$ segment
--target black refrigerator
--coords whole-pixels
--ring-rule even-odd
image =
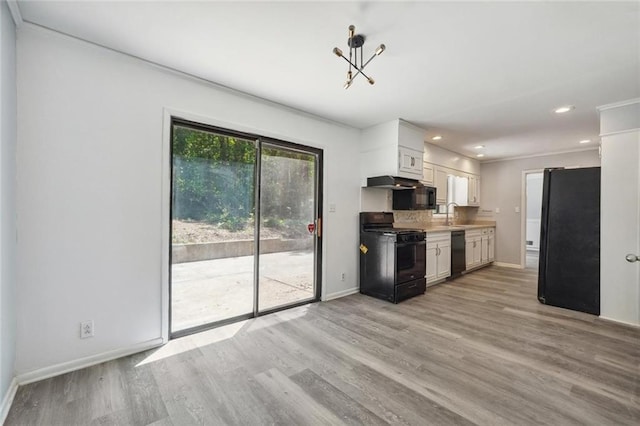
[[[569,169],[556,168],[544,170],[538,287],[538,299],[541,303],[597,315],[600,313],[600,167]]]

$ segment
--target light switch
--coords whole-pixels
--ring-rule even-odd
[[[517,206],[515,208],[515,213],[520,213],[520,208],[521,207]]]
[[[336,211],[336,204],[334,203],[330,203],[329,206],[329,212],[331,213],[335,213]]]
[[[500,213],[500,208],[498,207],[495,208],[495,213]]]

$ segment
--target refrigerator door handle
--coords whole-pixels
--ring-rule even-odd
[[[639,256],[632,254],[627,254],[625,258],[627,262],[633,263],[634,262],[640,261],[640,256]]]

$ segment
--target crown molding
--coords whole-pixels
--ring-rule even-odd
[[[17,28],[21,26],[23,24],[24,20],[23,20],[17,0],[7,0],[7,4],[10,11],[15,24]]]
[[[557,151],[542,153],[527,155],[518,156],[501,158],[497,159],[480,161],[480,165],[485,164],[498,162],[525,159],[539,157],[551,156],[571,153],[582,152],[587,151],[598,150],[599,144],[597,146],[593,146],[588,148]]]
[[[635,104],[640,103],[640,98],[633,98],[635,99],[631,99],[614,103],[604,105],[596,107],[596,108],[599,112],[611,109],[619,108],[622,107]]]

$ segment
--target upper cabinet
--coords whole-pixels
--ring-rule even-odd
[[[435,166],[435,176],[434,185],[436,188],[436,204],[441,205],[447,204],[448,196],[448,175],[447,170],[438,166]]]
[[[399,119],[384,123],[363,130],[361,145],[361,178],[365,180],[369,177],[384,175],[398,176],[412,179],[423,180],[423,159],[425,130]]]
[[[473,206],[480,206],[480,177],[473,175],[469,175],[468,180],[469,180],[468,191],[468,204],[466,205]]]
[[[423,162],[423,184],[429,186],[434,186],[434,166],[431,164],[427,162]]]

